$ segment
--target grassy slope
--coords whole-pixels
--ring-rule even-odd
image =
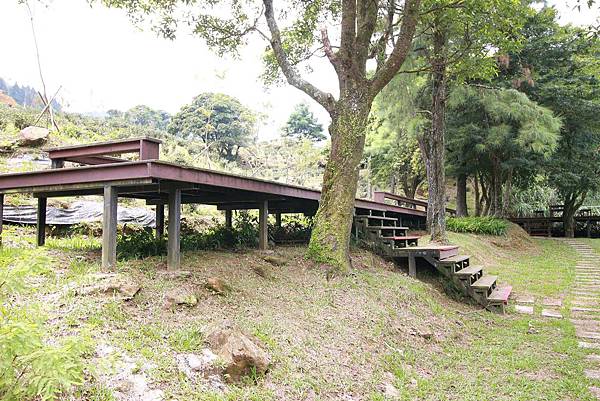
[[[189,280],[165,280],[156,275],[163,260],[156,258],[121,263],[118,269],[139,281],[143,288],[133,301],[124,303],[106,298],[74,296],[73,291],[62,291],[67,285],[78,286],[90,281],[89,273],[99,271],[98,252],[78,249],[91,243],[80,239],[50,240],[47,249],[24,251],[33,241],[33,233],[8,230],[8,245],[21,248],[2,251],[16,257],[27,252],[44,253],[53,257],[55,274],[34,281],[37,291],[29,295],[31,302],[40,301],[51,314],[48,326],[53,334],[88,332],[98,341],[108,342],[124,350],[142,364],[147,361],[155,364],[149,373],[156,385],[178,400],[267,400],[274,399],[297,400],[383,400],[381,384],[390,379],[401,392],[401,399],[455,400],[564,400],[568,399],[591,400],[582,371],[584,352],[578,349],[572,325],[566,320],[550,320],[513,314],[498,316],[452,300],[443,294],[438,278],[425,275],[425,282],[410,279],[391,264],[362,251],[354,251],[355,274],[328,282],[319,268],[303,258],[304,248],[280,248],[276,251],[289,262],[284,266],[275,267],[263,261],[258,253],[193,252],[183,255],[184,268],[194,272]],[[176,368],[175,353],[198,350],[208,326],[225,318],[231,320],[261,340],[273,357],[273,366],[270,372],[256,384],[233,388],[227,397],[208,392],[198,383],[192,383]],[[457,235],[451,237],[478,260],[488,255],[494,264],[489,270],[498,273],[503,281],[510,281],[519,292],[528,292],[536,296],[561,294],[572,278],[573,253],[555,241],[527,241],[514,235],[504,240]],[[162,307],[164,293],[171,288],[183,285],[195,287],[201,299],[198,307],[167,312]],[[235,290],[226,297],[212,296],[201,287],[204,279],[211,276],[223,277]],[[90,379],[78,399],[111,400],[108,392]],[[434,337],[428,340],[418,335],[421,330],[433,330]],[[507,246],[512,240],[521,245],[517,250]],[[550,275],[556,284],[551,286],[543,283]],[[257,271],[266,272],[267,279],[259,275]]]

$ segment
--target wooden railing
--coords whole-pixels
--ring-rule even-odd
[[[387,192],[379,191],[375,191],[373,197],[374,201],[381,203],[386,203],[386,200],[390,200],[394,201],[396,205],[413,209],[427,211],[428,203],[427,201],[407,197]],[[446,212],[452,216],[456,214],[455,210],[450,208],[446,208]]]
[[[125,162],[129,160],[118,158],[113,156],[125,154],[136,153],[139,155],[139,160],[153,160],[159,158],[159,148],[161,141],[157,139],[148,137],[142,137],[129,139],[89,144],[60,147],[46,149],[51,160],[53,168],[59,168],[63,167],[65,161],[89,165],[95,165]]]

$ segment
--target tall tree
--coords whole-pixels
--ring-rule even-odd
[[[509,206],[513,184],[520,180],[529,181],[553,152],[557,145],[561,124],[560,120],[549,109],[539,106],[524,94],[512,89],[497,89],[475,88],[465,84],[453,90],[449,101],[448,142],[449,165],[461,174],[475,176],[482,188],[485,201],[485,214],[504,217]]]
[[[301,139],[305,138],[310,140],[316,142],[326,139],[326,137],[323,133],[323,127],[311,111],[306,103],[299,103],[290,115],[283,129],[283,135],[297,139]]]
[[[418,40],[425,65],[424,69],[429,71],[429,98],[424,103],[429,119],[429,126],[419,138],[419,142],[426,167],[428,184],[428,214],[427,218],[432,241],[443,243],[447,242],[445,223],[445,144],[446,103],[449,83],[452,79],[459,82],[468,79],[476,79],[489,78],[495,74],[496,68],[491,49],[502,49],[513,44],[521,22],[521,17],[528,9],[521,0],[490,1],[486,0],[431,0],[431,12],[421,20],[420,34]]]
[[[136,125],[147,126],[165,130],[170,121],[171,117],[166,111],[153,109],[145,105],[138,105],[126,111],[123,116],[126,120]]]
[[[319,209],[315,218],[308,253],[310,257],[344,272],[350,269],[349,243],[359,170],[363,152],[368,115],[374,98],[399,70],[411,49],[412,40],[419,17],[421,0],[329,0],[309,2],[294,0],[276,2],[279,9],[275,10],[273,0],[252,1],[226,0],[178,0],[143,2],[136,0],[102,0],[106,5],[125,8],[135,16],[150,14],[159,18],[158,27],[160,32],[168,37],[174,37],[180,15],[189,16],[186,22],[192,24],[195,32],[220,53],[235,52],[246,40],[249,34],[257,32],[268,41],[270,49],[266,59],[271,67],[268,71],[281,73],[289,84],[305,92],[328,111],[331,118],[329,131],[332,140],[330,154],[324,174]],[[319,53],[325,55],[336,73],[339,93],[337,97],[318,88],[301,76],[299,67]],[[375,72],[367,73],[367,64],[371,59],[375,65]],[[337,45],[331,43],[328,31],[334,32]],[[222,10],[229,10],[225,17]]]
[[[572,237],[575,229],[574,216],[577,210],[585,201],[588,195],[600,189],[600,121],[598,117],[600,113],[600,67],[598,63],[600,52],[600,39],[585,29],[559,25],[556,20],[556,11],[551,8],[546,8],[530,18],[523,31],[524,39],[523,49],[517,53],[510,54],[510,62],[505,71],[506,83],[522,90],[539,103],[551,109],[563,119],[561,138],[557,151],[548,166],[549,183],[557,189],[564,205],[563,219],[566,235]]]
[[[382,91],[374,101],[371,122],[367,136],[366,154],[370,159],[370,167],[373,173],[372,178],[374,183],[393,192],[398,192],[400,188],[405,196],[414,198],[418,188],[422,185],[426,178],[425,171],[417,138],[422,133],[424,118],[417,111],[417,106],[418,97],[425,81],[424,77],[416,77],[411,74],[398,74]]]
[[[236,160],[239,148],[249,144],[251,138],[255,132],[255,126],[256,118],[253,112],[244,106],[236,99],[228,95],[216,93],[204,93],[197,96],[190,104],[183,106],[179,112],[174,116],[168,127],[169,133],[184,139],[203,141],[207,150],[215,150],[223,158],[229,161]]]

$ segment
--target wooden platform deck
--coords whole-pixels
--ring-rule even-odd
[[[260,225],[260,248],[266,248],[268,243],[267,230],[267,217],[269,213],[303,213],[310,216],[316,214],[321,194],[319,190],[212,170],[196,168],[158,160],[160,141],[152,138],[135,138],[124,140],[48,149],[48,153],[52,163],[52,169],[38,171],[0,174],[0,223],[5,193],[32,193],[38,200],[38,244],[43,245],[47,198],[55,197],[93,195],[104,196],[103,237],[103,265],[108,266],[116,264],[116,219],[117,201],[119,197],[141,199],[147,204],[156,206],[157,226],[157,235],[162,236],[164,231],[165,204],[173,218],[169,218],[169,232],[177,234],[168,236],[169,266],[176,269],[179,265],[179,227],[181,203],[191,203],[213,205],[225,212],[226,223],[231,226],[232,210],[258,209]],[[405,223],[423,224],[427,211],[415,204],[411,205],[404,198],[402,205],[357,198],[354,205],[358,213],[372,212],[400,218]],[[139,160],[131,161],[115,157],[126,153],[137,153]],[[80,164],[72,167],[65,167],[65,162]]]

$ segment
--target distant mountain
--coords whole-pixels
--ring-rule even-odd
[[[42,109],[43,104],[35,88],[28,86],[20,86],[17,82],[13,85],[8,84],[4,79],[0,77],[0,91],[14,99],[19,105]],[[53,109],[59,112],[62,108],[61,104],[53,99],[52,103]]]

